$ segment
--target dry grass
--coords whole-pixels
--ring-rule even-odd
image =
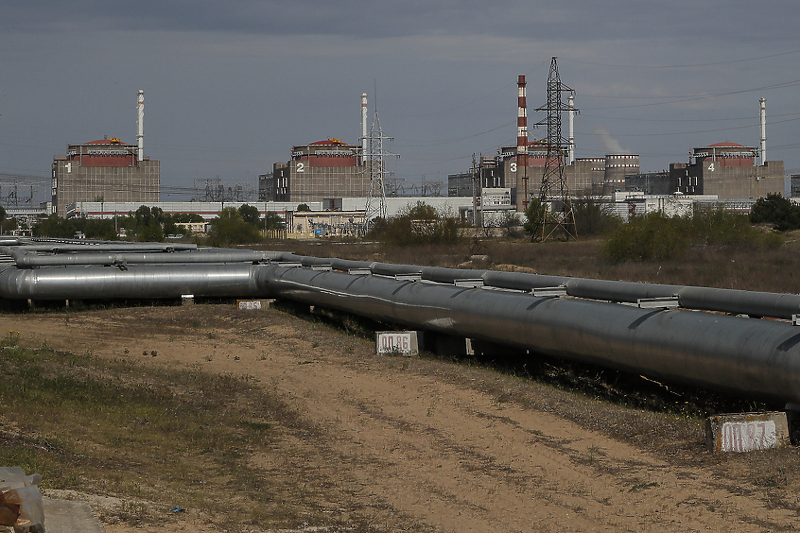
[[[207,374],[198,370],[158,370],[121,359],[109,361],[86,354],[57,353],[47,348],[31,349],[17,346],[18,336],[10,334],[0,344],[0,401],[5,406],[0,421],[0,462],[42,473],[46,488],[64,488],[118,496],[128,503],[106,519],[149,522],[173,505],[203,509],[210,522],[221,528],[244,527],[292,528],[304,523],[339,527],[317,502],[348,502],[350,528],[367,530],[368,515],[328,472],[310,469],[304,465],[337,462],[331,434],[304,421],[301,415],[249,379]],[[757,494],[775,509],[798,509],[800,453],[794,448],[738,455],[711,456],[704,447],[703,416],[708,412],[763,407],[687,389],[666,388],[634,376],[544,358],[535,360],[443,361],[428,354],[413,365],[386,357],[380,364],[390,371],[416,372],[459,383],[496,398],[498,405],[509,403],[554,414],[648,450],[674,465],[701,468],[731,493]],[[489,265],[514,265],[546,274],[800,293],[798,244],[789,235],[784,248],[753,256],[739,249],[697,249],[689,260],[660,264],[610,265],[596,259],[600,241],[534,244],[518,241],[483,243]],[[297,337],[313,345],[323,344],[355,358],[367,357],[366,338],[377,325],[357,318],[293,309],[298,318],[281,312],[266,312],[258,323],[220,306],[196,306],[167,320],[138,323],[139,329],[172,336],[199,335],[219,343],[272,323],[294,328]],[[409,249],[368,245],[284,243],[267,248],[286,248],[301,254],[408,263]],[[473,248],[466,242],[456,246],[414,248],[414,263],[459,267],[469,260]],[[570,457],[573,462],[602,471],[609,468],[600,450],[589,448]],[[251,458],[269,456],[276,465],[269,469],[252,467]],[[649,480],[630,480],[630,490],[647,491]],[[422,530],[418,524],[406,524],[408,530]],[[65,313],[65,322],[81,313]],[[556,439],[546,445],[564,448]],[[702,502],[711,510],[715,502]]]
[[[247,379],[198,371],[145,368],[125,360],[107,361],[88,355],[16,347],[4,350],[0,364],[0,402],[5,405],[0,430],[0,462],[43,474],[43,489],[68,489],[122,498],[127,504],[105,514],[105,520],[150,521],[164,515],[167,505],[201,510],[210,521],[222,527],[245,524],[282,528],[293,527],[312,516],[317,523],[326,523],[326,517],[300,502],[322,500],[316,492],[313,472],[304,471],[297,457],[283,457],[292,474],[276,477],[248,462],[250,456],[270,453],[286,435],[313,440],[316,429],[304,423],[299,415]]]

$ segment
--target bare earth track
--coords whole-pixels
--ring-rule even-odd
[[[273,310],[239,311],[228,305],[113,309],[78,313],[50,312],[0,316],[0,331],[20,330],[23,344],[36,347],[46,343],[54,348],[104,357],[128,357],[146,365],[195,366],[208,371],[249,375],[299,413],[315,434],[307,440],[286,432],[273,453],[250,456],[247,461],[287,480],[300,471],[313,473],[318,486],[283,498],[315,498],[301,503],[321,509],[341,523],[353,523],[352,531],[520,532],[609,531],[719,531],[742,532],[793,531],[799,528],[797,483],[777,484],[753,475],[755,465],[777,461],[786,454],[797,455],[796,449],[761,453],[748,457],[713,457],[704,450],[700,429],[687,440],[653,443],[673,439],[668,431],[639,435],[640,446],[611,434],[626,431],[624,424],[600,432],[594,412],[614,407],[486,370],[429,359],[374,356],[372,342]],[[215,531],[199,510],[191,510],[170,519],[169,529],[177,531]],[[163,531],[163,524],[151,523],[136,526],[106,522],[108,532]],[[103,517],[103,502],[94,498],[95,510]],[[651,413],[628,413],[627,417],[657,417]],[[302,530],[313,531],[316,524],[308,523]]]

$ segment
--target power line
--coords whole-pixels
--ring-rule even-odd
[[[626,65],[606,63],[592,62],[574,59],[570,59],[571,62],[607,67],[624,68],[640,68],[663,69],[690,68],[716,66],[720,65],[762,60],[767,59],[800,53],[800,50],[794,50],[765,56],[737,59],[722,61],[718,61],[707,63],[688,64],[678,65]]]

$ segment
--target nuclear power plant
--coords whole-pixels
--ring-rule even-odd
[[[144,90],[139,90],[137,94],[137,145],[127,144],[116,138],[110,138],[68,145],[66,155],[55,155],[52,165],[52,208],[54,213],[62,217],[66,217],[68,205],[81,201],[118,202],[139,202],[149,204],[160,201],[160,162],[152,160],[144,155],[144,133],[143,129],[144,109]]]
[[[638,153],[610,153],[600,157],[578,157],[575,145],[575,93],[570,88],[567,100],[554,106],[548,79],[548,104],[536,111],[547,111],[548,138],[535,140],[528,133],[527,77],[520,75],[517,80],[516,145],[495,147],[495,155],[479,157],[468,171],[449,175],[447,185],[448,206],[474,221],[477,211],[524,210],[531,200],[556,201],[547,177],[556,165],[560,193],[575,198],[591,198],[612,202],[647,196],[670,196],[699,201],[736,202],[746,206],[769,194],[785,192],[784,162],[767,160],[766,99],[759,99],[761,130],[758,146],[724,142],[691,149],[688,162],[671,163],[668,172],[641,173]],[[395,155],[383,150],[383,136],[376,112],[370,129],[367,125],[367,94],[361,94],[361,131],[356,143],[334,137],[291,146],[286,162],[275,162],[271,171],[258,176],[258,199],[265,211],[278,204],[274,211],[290,212],[302,203],[329,211],[363,211],[366,219],[394,214],[411,200],[387,202],[385,189],[386,157]],[[130,144],[114,137],[67,145],[66,154],[54,156],[52,167],[52,212],[63,217],[79,214],[120,212],[133,204],[153,206],[160,203],[160,162],[144,156],[144,90],[137,93],[137,144]],[[568,117],[566,132],[561,136],[561,113]],[[215,212],[208,201],[203,213]],[[180,206],[180,211],[190,211],[192,206]],[[552,117],[558,117],[555,130]]]
[[[754,202],[758,198],[775,193],[784,194],[785,187],[784,162],[766,160],[766,111],[764,98],[759,99],[761,131],[759,147],[724,142],[693,149],[689,163],[672,163],[668,172],[641,173],[639,155],[630,153],[607,154],[603,157],[581,158],[575,156],[574,118],[575,114],[574,95],[570,94],[567,108],[568,118],[568,134],[563,144],[557,147],[562,160],[566,186],[571,197],[616,198],[625,197],[624,193],[635,195],[676,195],[705,200]],[[495,156],[482,156],[478,165],[469,171],[448,176],[448,196],[481,196],[481,190],[487,188],[503,188],[508,190],[512,203],[518,211],[523,211],[528,202],[540,191],[545,167],[552,152],[547,140],[530,139],[528,133],[526,76],[520,75],[518,79],[517,145],[498,148]],[[473,182],[478,189],[473,192]]]

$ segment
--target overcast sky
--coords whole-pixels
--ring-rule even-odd
[[[517,75],[527,75],[530,125],[546,117],[534,109],[546,105],[546,84],[551,57],[557,56],[562,82],[576,92],[576,157],[596,157],[619,152],[639,154],[642,171],[666,170],[671,162],[687,162],[690,148],[726,141],[759,146],[759,97],[767,98],[767,159],[784,161],[788,173],[800,173],[800,13],[796,0],[722,1],[561,0],[557,2],[477,0],[338,1],[298,0],[140,0],[132,3],[88,0],[2,0],[0,14],[0,174],[48,175],[54,154],[65,154],[66,146],[112,136],[136,144],[136,90],[145,89],[145,154],[161,162],[162,200],[189,199],[195,180],[214,179],[256,186],[257,175],[271,171],[273,162],[287,162],[292,147],[334,137],[356,145],[360,143],[360,93],[368,92],[370,122],[376,105],[384,134],[394,139],[383,147],[401,156],[389,165],[395,176],[409,183],[441,180],[446,188],[446,175],[468,170],[473,154],[494,155],[499,147],[516,144]],[[545,138],[546,130],[530,128],[532,137]]]

